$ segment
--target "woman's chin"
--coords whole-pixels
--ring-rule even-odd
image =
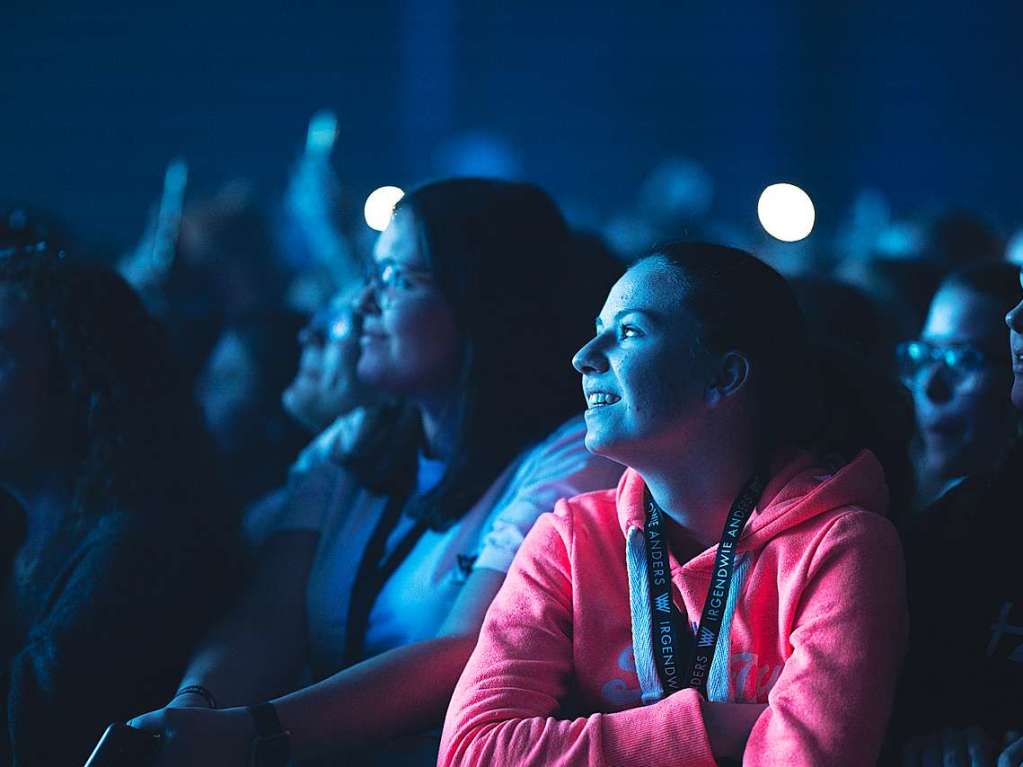
[[[614,440],[609,440],[607,435],[603,433],[598,429],[589,426],[584,440],[584,444],[587,450],[592,454],[615,460],[614,452]]]
[[[387,365],[386,365],[374,355],[370,355],[364,354],[360,359],[356,368],[356,376],[359,383],[367,387],[377,388],[386,386],[388,380],[391,376]]]
[[[1023,375],[1016,373],[1011,392],[1011,400],[1014,406],[1018,410],[1023,411]]]

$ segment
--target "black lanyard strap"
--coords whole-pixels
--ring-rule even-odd
[[[409,498],[403,496],[391,496],[361,558],[350,599],[345,631],[344,666],[349,666],[364,659],[364,648],[371,610],[386,582],[405,559],[428,528],[428,520],[417,520],[415,524],[397,543],[391,552],[385,557],[386,545],[391,534],[397,526]]]
[[[672,598],[667,539],[664,530],[664,513],[647,491],[647,515],[645,530],[650,589],[654,655],[659,677],[666,695],[688,687],[694,688],[706,699],[708,675],[717,647],[734,569],[738,540],[766,485],[767,475],[762,470],[749,479],[731,506],[717,550],[708,592],[695,638],[689,634],[682,616]],[[684,651],[689,655],[688,670],[684,677],[679,674],[679,662]],[[681,636],[686,636],[684,648],[682,641]]]
[[[652,645],[659,677],[666,696],[684,688],[681,665],[690,653],[691,636],[688,631],[684,631],[684,619],[673,600],[667,540],[664,529],[664,513],[648,494],[645,533],[651,602],[652,632]]]

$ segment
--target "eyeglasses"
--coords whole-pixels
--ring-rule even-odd
[[[418,287],[433,284],[433,277],[430,270],[401,265],[390,261],[376,265],[375,269],[368,274],[368,279],[376,294],[378,303],[381,308],[387,308],[402,295],[412,292]]]
[[[901,343],[896,347],[896,360],[898,374],[904,385],[913,390],[923,384],[925,380],[924,373],[935,365],[941,365],[945,373],[947,382],[955,388],[964,389],[971,387],[977,380],[977,376],[991,365],[993,355],[978,346],[968,343],[946,344],[934,344],[920,339]]]

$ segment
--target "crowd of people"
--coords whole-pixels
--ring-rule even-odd
[[[198,207],[161,213],[142,244],[114,266],[86,256],[54,222],[14,206],[0,219],[0,723],[0,763],[24,767],[83,764],[111,722],[153,735],[155,765],[811,765],[1023,765],[1023,582],[1011,552],[1023,529],[1023,280],[996,237],[970,216],[937,217],[892,251],[893,222],[846,231],[834,254],[752,253],[720,226],[693,218],[693,192],[647,213],[644,246],[570,228],[553,198],[531,183],[458,177],[422,184],[403,196],[377,239],[351,236],[333,213],[338,197],[326,165],[299,165],[279,219],[265,218],[237,187]],[[671,185],[671,167],[649,183]]]

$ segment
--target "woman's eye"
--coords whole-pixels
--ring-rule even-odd
[[[410,290],[415,286],[404,271],[397,267],[389,265],[382,276],[382,282],[393,289],[404,290]]]

